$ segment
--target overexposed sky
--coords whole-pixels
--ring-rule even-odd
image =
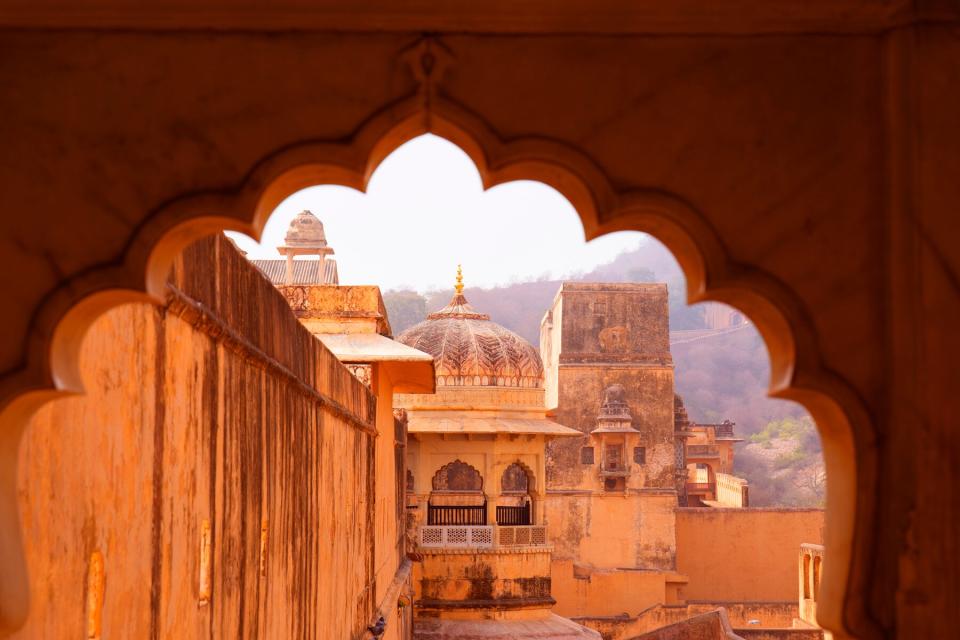
[[[465,285],[483,287],[546,276],[557,277],[588,270],[647,240],[645,235],[633,232],[615,233],[585,244],[582,227],[576,212],[563,196],[545,184],[529,181],[511,182],[483,192],[479,174],[469,157],[451,142],[428,134],[402,145],[377,168],[365,194],[340,186],[316,186],[297,192],[280,204],[265,227],[261,245],[244,235],[229,233],[252,258],[279,258],[274,247],[281,245],[290,220],[303,209],[310,210],[323,222],[328,243],[335,251],[341,284],[378,284],[383,290],[410,288],[420,291],[452,287],[458,262],[463,265]]]

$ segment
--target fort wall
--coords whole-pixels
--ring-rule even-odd
[[[597,567],[673,571],[675,564],[674,512],[676,507],[676,495],[669,492],[639,491],[617,494],[563,492],[549,490],[545,504],[545,519],[557,560],[569,560]]]
[[[673,575],[665,572],[610,569],[597,569],[575,564],[570,561],[554,561],[552,567],[553,595],[557,602],[553,612],[567,617],[576,618],[583,624],[602,631],[588,618],[615,617],[621,622],[631,619],[644,609],[662,604],[667,587],[666,581]],[[587,621],[579,619],[587,616]]]
[[[395,604],[400,589],[387,587],[403,574],[396,540],[381,539],[376,529],[398,537],[397,526],[375,525],[374,505],[380,493],[396,501],[395,475],[375,468],[375,398],[296,320],[283,297],[221,235],[193,245],[175,262],[165,308],[138,303],[117,308],[98,319],[85,339],[81,361],[87,394],[54,400],[34,415],[21,445],[18,485],[29,571],[33,579],[29,620],[13,637],[226,638],[356,637],[378,614],[377,596],[390,592]],[[402,627],[390,615],[385,638],[397,639]],[[392,431],[379,440],[393,444]]]
[[[825,512],[819,509],[762,508],[681,508],[676,511],[677,571],[689,578],[689,583],[682,590],[681,596],[688,601],[704,600],[714,602],[778,601],[797,601],[797,550],[803,542],[821,543]]]

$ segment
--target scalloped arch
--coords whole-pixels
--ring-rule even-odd
[[[471,465],[458,458],[445,464],[435,472],[431,482],[431,491],[445,491],[466,492],[482,494],[484,486],[484,480],[480,471]],[[463,486],[450,486],[457,483]]]
[[[529,495],[541,497],[538,489],[537,478],[533,469],[518,458],[505,467],[500,477],[500,488],[503,492],[503,484],[509,470],[515,467],[523,471],[526,477],[527,485],[526,491]]]
[[[537,180],[554,188],[567,198],[579,214],[588,240],[615,230],[645,231],[664,243],[679,262],[688,282],[688,302],[713,300],[732,305],[751,318],[766,342],[771,360],[771,395],[800,402],[811,412],[821,433],[829,483],[825,539],[831,558],[824,571],[819,616],[824,626],[845,636],[844,609],[864,610],[851,594],[863,591],[861,584],[851,583],[851,565],[866,566],[869,548],[853,546],[856,509],[856,478],[873,479],[875,463],[867,456],[867,468],[854,468],[854,434],[873,434],[869,416],[850,386],[822,365],[814,326],[790,289],[772,277],[734,262],[717,233],[697,210],[677,195],[654,190],[618,193],[602,170],[582,152],[553,140],[530,137],[506,141],[476,115],[458,105],[435,97],[428,107],[417,97],[386,106],[363,123],[347,143],[309,141],[277,150],[255,165],[240,184],[222,191],[191,194],[159,206],[138,229],[120,260],[69,279],[48,297],[31,321],[25,368],[0,381],[0,469],[8,470],[0,480],[0,565],[8,569],[0,574],[0,630],[16,628],[26,615],[28,590],[16,500],[16,462],[19,438],[31,414],[45,402],[64,393],[83,391],[77,363],[82,339],[93,320],[114,306],[136,300],[163,301],[166,277],[173,260],[188,244],[210,233],[233,229],[258,239],[269,214],[286,196],[314,184],[338,184],[364,191],[374,170],[397,146],[425,132],[444,137],[463,149],[476,165],[485,188],[518,179]],[[860,522],[869,520],[868,506],[861,505]],[[857,443],[869,444],[862,435]]]

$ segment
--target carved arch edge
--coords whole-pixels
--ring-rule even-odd
[[[434,474],[431,481],[431,487],[432,491],[444,491],[478,493],[482,494],[484,490],[484,479],[482,473],[472,465],[457,458],[440,467]],[[443,480],[449,478],[449,472],[455,469],[462,469],[469,474],[472,480],[475,480],[476,488],[458,489],[443,488],[437,485],[444,484]]]
[[[825,541],[832,558],[823,575],[820,621],[840,637],[854,632],[860,637],[881,637],[880,626],[871,618],[864,596],[869,580],[872,545],[873,496],[857,495],[857,486],[876,486],[875,430],[864,403],[851,386],[823,363],[813,322],[791,289],[768,274],[734,262],[715,229],[691,204],[676,195],[655,188],[618,192],[600,167],[586,155],[558,141],[531,137],[505,141],[477,115],[450,101],[435,97],[427,110],[416,96],[387,106],[365,121],[347,143],[309,142],[277,150],[258,163],[235,188],[189,195],[159,206],[138,229],[120,260],[71,278],[46,297],[30,323],[23,368],[0,379],[0,456],[12,462],[13,474],[0,480],[0,542],[18,550],[12,568],[0,577],[0,634],[21,624],[27,612],[27,582],[19,530],[15,466],[20,435],[33,412],[51,398],[84,390],[78,364],[82,338],[95,319],[114,306],[135,301],[163,302],[167,275],[175,257],[189,244],[206,235],[225,230],[238,231],[259,239],[268,216],[285,197],[314,184],[336,184],[364,191],[374,171],[393,149],[425,132],[444,137],[466,152],[478,169],[485,189],[519,179],[536,180],[551,186],[567,198],[580,216],[587,241],[613,231],[632,230],[647,232],[665,244],[679,262],[688,282],[688,303],[712,300],[735,306],[753,321],[766,342],[771,362],[770,395],[800,402],[811,412],[821,433],[829,481]]]

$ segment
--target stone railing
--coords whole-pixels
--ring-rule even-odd
[[[749,485],[747,480],[738,477],[723,473],[718,473],[715,475],[716,485],[716,499],[722,506],[733,507],[749,507]]]
[[[799,585],[799,619],[815,628],[819,626],[816,619],[817,603],[819,596],[823,561],[824,547],[818,544],[804,543],[800,545],[798,581]]]
[[[429,525],[420,527],[418,539],[419,546],[424,547],[449,548],[493,548],[494,539],[493,526],[487,525],[464,526],[460,525]]]
[[[482,549],[530,546],[547,546],[546,529],[545,525],[511,526],[470,526],[448,525],[444,526],[428,525],[420,527],[418,537],[418,545],[423,549],[440,548],[450,549],[467,548],[477,548]]]

